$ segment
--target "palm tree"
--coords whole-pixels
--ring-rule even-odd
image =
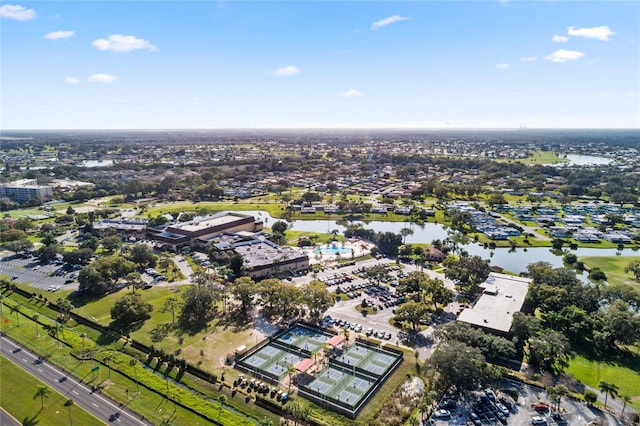
[[[173,296],[170,297],[166,299],[164,304],[160,311],[165,312],[170,311],[172,315],[172,325],[176,324],[175,323],[175,311],[177,307],[178,309],[179,303],[179,302],[177,298]]]
[[[412,229],[405,227],[400,230],[400,234],[402,237],[402,242],[404,245],[406,237],[406,236],[414,234],[414,232]]]
[[[297,372],[297,371],[293,365],[289,365],[286,370],[286,373],[289,377],[289,384],[288,391],[290,394],[292,382],[292,378]]]
[[[614,400],[618,393],[618,389],[617,385],[603,381],[600,381],[599,386],[600,391],[604,392],[605,394],[605,398],[604,407],[606,410],[607,404],[607,399],[610,394],[612,398]]]
[[[60,349],[60,344],[59,333],[62,328],[63,330],[63,326],[60,322],[56,321],[55,324],[55,333],[57,348]]]
[[[38,326],[38,320],[40,316],[36,313],[37,314],[34,314],[32,318],[34,322],[35,326],[36,333],[36,337],[39,337]]]
[[[218,398],[219,405],[218,422],[219,423],[220,423],[220,419],[222,408],[226,402],[226,396],[224,395],[220,395]]]
[[[85,340],[88,335],[84,332],[80,334],[80,336],[82,339],[82,354],[83,354],[82,358],[84,361],[85,347]]]
[[[621,395],[621,398],[623,402],[623,406],[621,414],[621,417],[624,418],[624,412],[628,403],[632,401],[632,398],[628,395]]]
[[[136,272],[130,272],[125,278],[127,285],[127,286],[131,286],[132,290],[132,294],[133,292],[135,295],[135,290],[143,287],[145,283],[144,282],[141,278],[140,273]]]
[[[568,388],[564,385],[558,385],[556,386],[551,386],[546,389],[547,392],[551,401],[556,404],[556,410],[559,410],[562,396],[568,395]]]
[[[33,398],[34,399],[38,398],[38,396],[41,400],[41,410],[45,409],[44,408],[44,399],[49,397],[51,391],[48,387],[43,385],[39,385],[37,390]]]
[[[345,347],[348,347],[349,343],[350,336],[350,332],[348,328],[344,328],[343,331],[343,332],[345,339]]]
[[[110,378],[111,366],[111,362],[115,361],[115,355],[111,352],[110,352],[106,354],[103,359],[103,362],[107,364],[108,370],[108,378]]]
[[[69,425],[72,426],[71,407],[72,407],[74,403],[73,400],[69,399],[66,402],[65,400],[64,406],[68,407],[69,421]]]
[[[17,327],[20,327],[19,318],[20,311],[19,309],[22,305],[22,303],[18,303],[14,306],[10,306],[11,312],[16,314]]]
[[[139,394],[139,384],[137,376],[137,370],[136,365],[137,367],[137,361],[133,358],[132,357],[129,361],[129,365],[133,367],[134,369],[134,374],[137,387],[137,391]]]
[[[59,307],[61,312],[65,315],[63,321],[66,321],[67,317],[69,314],[71,310],[75,308],[71,301],[67,299],[60,299],[57,303],[58,307]]]

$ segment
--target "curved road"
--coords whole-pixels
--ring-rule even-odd
[[[94,415],[102,422],[125,425],[153,425],[148,422],[140,419],[140,416],[128,410],[117,402],[98,393],[94,393],[90,387],[80,382],[72,376],[45,362],[41,362],[38,357],[20,346],[6,336],[2,335],[0,341],[2,355],[14,362],[14,363],[66,397],[73,400],[76,404]]]

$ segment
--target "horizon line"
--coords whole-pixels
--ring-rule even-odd
[[[113,128],[32,128],[0,129],[0,134],[7,132],[52,131],[162,131],[210,131],[223,130],[227,131],[232,130],[236,131],[277,130],[343,130],[369,130],[422,131],[431,130],[486,131],[510,131],[515,130],[519,131],[540,130],[633,130],[640,131],[640,127],[400,127],[377,127],[374,126],[370,127],[189,127],[181,128],[177,127],[173,128],[135,128],[131,127]]]

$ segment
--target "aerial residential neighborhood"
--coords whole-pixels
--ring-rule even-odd
[[[212,133],[207,141],[184,130],[167,142],[151,131],[131,142],[131,134],[95,133],[101,144],[84,142],[85,135],[21,134],[2,142],[2,293],[3,337],[37,354],[54,368],[73,370],[72,376],[121,406],[105,420],[165,424],[395,424],[602,424],[632,424],[637,421],[636,360],[639,327],[638,258],[640,217],[637,190],[639,164],[622,132],[620,143],[597,143],[599,132],[564,143],[565,134],[541,137],[537,145],[517,132],[507,148],[491,141],[504,134],[487,132],[481,140],[454,134],[352,134],[350,141],[333,142],[333,132],[304,133],[305,140],[290,141],[288,133],[225,137]],[[602,354],[614,351],[621,361],[613,365]],[[604,369],[597,380],[583,373],[592,368]],[[573,155],[598,163],[572,164]],[[66,384],[58,382],[53,389],[64,393]],[[636,377],[618,384],[617,376]],[[80,402],[92,413],[92,401]]]

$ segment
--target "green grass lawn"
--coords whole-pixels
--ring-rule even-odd
[[[181,202],[161,203],[155,204],[147,209],[143,216],[151,218],[161,214],[172,213],[178,213],[186,211],[202,212],[207,213],[215,213],[223,211],[235,211],[262,210],[266,211],[273,217],[280,217],[284,212],[284,203],[251,203],[241,202],[237,203],[229,202],[201,202],[197,203],[188,201],[179,201]]]
[[[64,405],[68,398],[49,387],[50,393],[44,401],[44,408],[41,412],[41,402],[39,397],[33,398],[39,387],[45,384],[4,357],[0,356],[0,399],[2,407],[14,417],[26,425],[25,419],[32,419],[34,424],[38,423],[54,426],[58,425],[63,426],[72,423],[80,425],[100,425],[104,423],[77,405],[72,405],[70,409]]]
[[[125,288],[117,292],[106,295],[100,298],[87,301],[86,299],[78,299],[73,296],[70,298],[73,304],[78,307],[73,312],[86,318],[92,319],[102,325],[108,326],[111,321],[111,316],[110,311],[115,302],[127,294],[131,293],[131,290]],[[154,323],[171,322],[171,312],[163,313],[160,311],[166,299],[172,295],[181,296],[175,293],[170,287],[155,287],[147,290],[137,290],[136,293],[141,295],[144,300],[153,305],[152,318],[147,322]],[[185,286],[181,286],[176,289],[186,290]]]
[[[558,157],[556,153],[551,151],[539,151],[541,150],[533,152],[528,158],[524,159],[501,159],[497,161],[506,162],[522,162],[528,164],[534,165],[541,164],[548,164],[565,163],[569,160]]]
[[[636,281],[631,273],[625,273],[624,271],[625,267],[633,261],[638,259],[638,256],[600,256],[596,257],[581,257],[580,260],[582,260],[589,269],[594,268],[599,268],[606,273],[608,282],[612,284],[626,284],[635,286],[640,288],[640,284]]]
[[[639,372],[626,367],[589,359],[579,355],[571,360],[566,372],[571,374],[583,383],[594,388],[598,388],[600,381],[603,381],[617,385],[619,389],[618,394],[632,396],[632,401],[630,405],[636,409],[640,409],[640,376]],[[638,350],[636,347],[635,351],[637,354]]]
[[[102,392],[119,401],[126,401],[131,394],[127,395],[126,390],[136,389],[137,385],[130,377],[134,377],[134,371],[128,361],[132,358],[120,350],[124,349],[133,350],[121,341],[112,342],[98,348],[95,359],[101,359],[107,351],[112,351],[117,354],[117,360],[113,362],[114,371],[110,373],[103,365],[94,379],[90,371],[94,363],[87,361],[81,361],[70,354],[70,347],[61,344],[49,334],[41,324],[37,329],[31,316],[41,302],[37,301],[24,302],[20,310],[24,315],[20,315],[20,324],[19,328],[14,314],[5,306],[3,318],[10,318],[8,325],[2,324],[6,334],[33,352],[47,357],[51,363],[67,370],[77,377],[82,378],[93,384],[102,384],[106,386]],[[141,393],[128,401],[128,406],[155,424],[160,424],[168,418],[172,418],[174,424],[201,424],[206,423],[200,416],[179,406],[174,409],[173,404],[163,395],[151,391],[140,385]],[[169,385],[162,377],[145,368],[138,361],[137,376],[141,382],[163,394],[167,387],[183,404],[187,404],[199,413],[204,413],[212,419],[218,416],[217,404],[214,400],[217,393],[211,391],[205,394],[194,394],[183,388],[173,384]],[[225,425],[251,424],[250,419],[223,408],[220,422]],[[66,329],[64,340],[68,342],[75,340],[75,351],[79,349],[78,334],[87,330],[80,325]],[[86,344],[87,348],[95,346],[94,339],[99,341],[99,333],[89,332]],[[49,323],[53,321],[42,313],[39,322]],[[117,372],[119,370],[125,372],[129,377]],[[9,300],[2,300],[6,304],[12,305]],[[253,406],[246,411],[255,412]],[[47,310],[41,305],[39,311]],[[18,296],[12,293],[11,298]],[[259,416],[265,415],[260,412]]]

